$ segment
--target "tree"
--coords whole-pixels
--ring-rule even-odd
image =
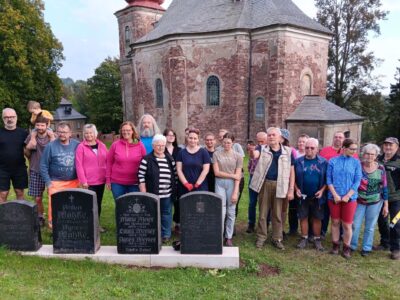
[[[380,0],[315,0],[317,10],[317,20],[323,25],[333,32],[333,37],[330,43],[328,63],[328,98],[336,104],[342,107],[348,106],[355,99],[360,95],[376,91],[379,87],[379,78],[373,78],[371,73],[380,61],[374,56],[373,52],[367,50],[369,42],[368,37],[369,33],[380,34],[380,27],[378,22],[385,19],[387,12],[380,9],[382,5]]]
[[[396,83],[391,85],[389,97],[386,99],[387,103],[387,118],[385,126],[385,136],[392,136],[400,138],[400,68],[397,68],[395,77]]]
[[[95,75],[87,81],[88,114],[91,121],[98,127],[99,131],[106,132],[117,131],[122,120],[122,116],[123,112],[122,107],[121,78],[118,59],[107,57],[95,71]]]
[[[62,84],[57,74],[63,59],[61,43],[56,39],[52,32],[49,24],[45,23],[43,15],[44,5],[42,0],[0,0],[0,104],[2,108],[7,106],[15,108],[22,124],[26,125],[29,119],[29,115],[26,109],[26,105],[29,100],[34,100],[40,102],[44,109],[51,110],[57,106],[61,97]]]

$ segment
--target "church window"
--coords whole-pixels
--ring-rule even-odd
[[[210,76],[207,81],[207,105],[210,106],[219,106],[220,104],[220,83],[218,77],[214,76]]]
[[[130,44],[131,38],[131,33],[130,28],[131,27],[127,26],[125,28],[125,42],[128,46]]]
[[[255,107],[255,118],[259,120],[264,120],[265,116],[265,102],[263,98],[262,97],[258,97],[256,100]]]
[[[310,75],[307,74],[303,76],[301,80],[301,92],[302,96],[311,95],[312,93],[312,80]]]
[[[162,80],[158,78],[157,80],[156,78],[156,84],[155,82],[156,88],[156,107],[158,108],[162,108],[164,104],[163,101],[163,91]]]

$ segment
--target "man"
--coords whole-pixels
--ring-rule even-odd
[[[326,201],[324,194],[326,187],[326,173],[328,164],[326,159],[318,155],[317,156],[319,143],[317,139],[313,138],[309,138],[305,144],[305,155],[297,159],[295,163],[295,192],[299,200],[297,210],[300,221],[301,233],[301,239],[297,247],[300,249],[304,249],[308,243],[309,221],[309,216],[312,216],[312,225],[315,248],[319,251],[323,251],[324,249],[321,243],[320,235],[321,233],[321,221],[324,217],[323,206],[322,204]]]
[[[149,114],[145,114],[140,118],[138,127],[140,135],[140,138],[146,149],[146,154],[148,154],[153,151],[152,145],[152,141],[155,134],[160,134],[160,131],[158,126],[154,118]]]
[[[25,143],[25,155],[29,160],[29,186],[28,195],[34,197],[38,208],[39,221],[42,227],[45,223],[44,214],[44,209],[42,199],[45,188],[45,183],[42,178],[40,174],[40,160],[45,147],[52,141],[56,138],[53,131],[48,129],[49,120],[42,116],[38,116],[35,121],[34,125],[36,130],[33,130],[30,135],[26,138]]]
[[[267,130],[268,140],[268,146],[262,150],[250,184],[251,189],[259,193],[259,212],[256,247],[261,249],[267,239],[267,225],[266,221],[267,213],[271,208],[272,226],[272,237],[273,245],[280,250],[285,250],[282,241],[283,237],[282,218],[282,206],[283,202],[286,197],[291,201],[294,197],[294,159],[290,148],[280,144],[281,138],[281,132],[279,128],[272,127]]]
[[[213,161],[213,155],[215,151],[215,147],[216,143],[215,135],[212,133],[207,133],[204,138],[205,146],[205,147],[210,157],[212,163]],[[214,167],[210,166],[210,170],[207,176],[208,186],[208,190],[211,192],[215,192],[215,177],[214,173],[213,168]]]
[[[5,108],[2,112],[2,117],[4,125],[4,128],[0,128],[0,203],[6,202],[7,200],[10,188],[10,183],[11,181],[16,194],[16,198],[20,200],[24,199],[24,189],[28,187],[28,180],[24,155],[24,150],[25,140],[28,134],[25,130],[17,127],[17,115],[14,109],[10,108]]]
[[[395,222],[395,218],[400,212],[400,157],[397,153],[399,146],[399,142],[397,138],[393,137],[389,137],[385,139],[383,146],[383,154],[378,157],[378,161],[382,163],[385,167],[389,192],[389,212],[391,223],[389,226],[389,217],[384,217],[381,212],[378,221],[379,229],[381,236],[381,241],[378,249],[385,250],[390,248],[391,254],[391,258],[395,260],[400,260],[400,221]]]
[[[248,164],[248,169],[250,177],[249,180],[249,195],[248,218],[248,227],[246,231],[248,233],[252,233],[255,231],[256,213],[256,207],[257,203],[258,193],[251,189],[250,186],[251,180],[260,155],[261,150],[267,145],[267,132],[259,132],[256,134],[257,146],[253,145],[248,145],[248,152],[250,158]]]
[[[40,162],[40,173],[48,189],[49,198],[48,213],[48,224],[51,229],[52,227],[52,219],[51,196],[56,192],[70,188],[76,188],[80,185],[77,176],[75,166],[75,155],[76,149],[79,144],[79,142],[71,138],[71,129],[69,124],[65,122],[60,122],[57,127],[57,132],[58,138],[48,144],[44,150]]]

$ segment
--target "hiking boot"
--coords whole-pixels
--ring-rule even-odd
[[[376,246],[373,246],[373,250],[376,251],[389,251],[389,246],[381,244],[380,244]]]
[[[350,259],[351,257],[351,248],[349,246],[345,245],[343,245],[342,257],[347,258],[345,259]]]
[[[308,238],[306,237],[302,237],[300,241],[297,245],[298,250],[299,249],[303,249],[307,247],[308,243]]]
[[[339,243],[335,242],[333,242],[333,244],[332,248],[330,252],[330,254],[334,255],[338,255],[339,254],[339,250],[340,246]]]
[[[246,230],[246,233],[254,233],[255,231],[255,230],[254,226],[251,225],[250,224]]]
[[[262,249],[264,245],[264,242],[257,240],[256,243],[256,248],[258,249]]]
[[[285,248],[283,244],[282,245],[282,241],[278,240],[273,240],[272,243],[277,249],[281,250],[285,250]]]
[[[390,258],[394,260],[399,260],[400,258],[400,250],[394,250],[396,251],[392,251],[391,254]]]
[[[372,252],[370,251],[362,250],[361,252],[361,256],[365,257],[370,256],[368,255]]]
[[[325,250],[321,242],[321,239],[319,238],[315,238],[314,240],[314,244],[317,251],[319,251],[323,252]]]
[[[229,247],[233,247],[233,244],[232,239],[226,239],[225,246]]]

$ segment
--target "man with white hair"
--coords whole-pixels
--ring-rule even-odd
[[[321,221],[324,217],[324,207],[323,205],[326,201],[324,190],[326,189],[326,174],[328,163],[326,159],[318,155],[318,149],[319,143],[317,139],[313,138],[309,138],[305,144],[305,155],[297,159],[295,163],[295,189],[296,195],[299,199],[297,212],[300,220],[301,232],[301,240],[297,246],[299,249],[303,249],[308,245],[309,219],[310,215],[312,218],[312,226],[315,246],[318,251],[323,251],[324,249],[321,243]]]
[[[14,109],[10,108],[5,108],[2,112],[2,117],[4,125],[4,128],[0,128],[0,203],[6,202],[10,188],[10,183],[11,181],[16,194],[16,198],[20,200],[24,199],[24,189],[28,187],[28,183],[27,168],[25,163],[24,152],[25,140],[29,133],[25,130],[17,127],[17,115]]]
[[[140,135],[140,139],[141,141],[144,145],[146,150],[146,154],[148,154],[153,150],[152,146],[152,142],[153,138],[156,134],[160,134],[160,131],[158,126],[154,117],[149,114],[145,114],[140,118],[138,128]]]
[[[282,203],[286,197],[291,201],[294,197],[294,159],[291,148],[285,146],[280,143],[281,139],[281,133],[280,128],[272,127],[267,130],[268,140],[268,146],[262,150],[250,184],[251,189],[259,193],[259,214],[257,230],[257,235],[256,248],[262,248],[267,239],[267,225],[266,220],[268,211],[271,210],[272,226],[272,240],[274,247],[284,251],[284,247],[282,243],[283,237],[282,233],[283,229],[282,218]]]

